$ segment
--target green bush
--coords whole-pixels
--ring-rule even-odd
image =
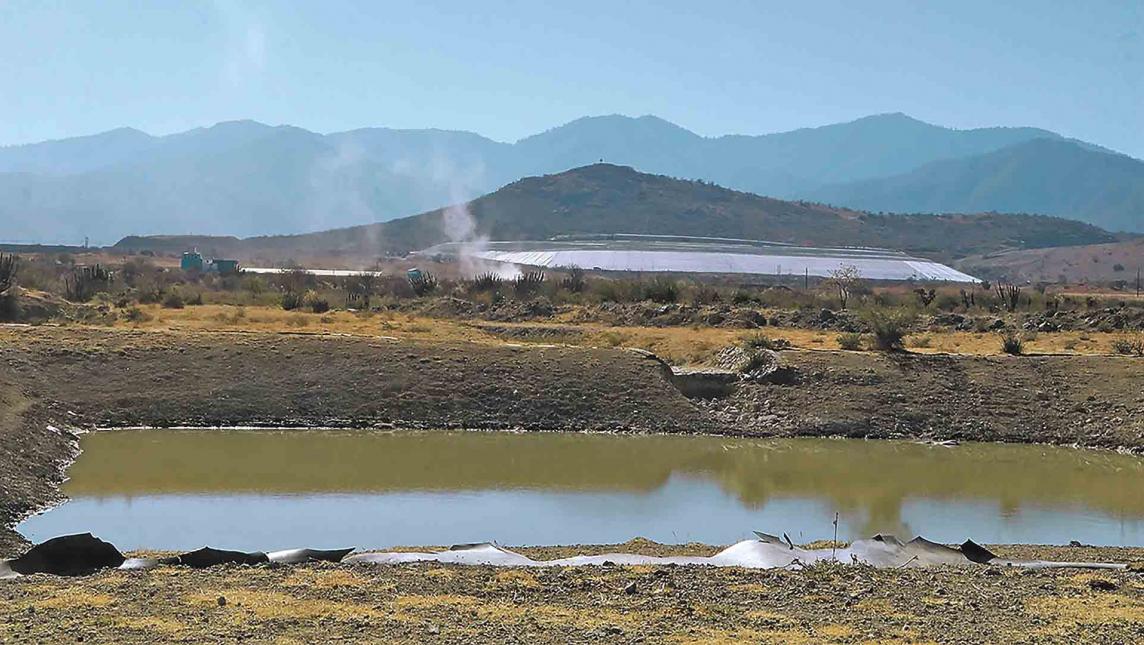
[[[581,268],[574,266],[570,270],[568,274],[560,284],[563,288],[572,293],[580,293],[584,291],[587,286],[587,281],[585,273]]]
[[[306,297],[306,303],[313,313],[319,314],[328,312],[330,308],[329,302],[325,299],[311,293]]]
[[[840,334],[837,338],[837,342],[840,348],[844,350],[857,350],[861,349],[863,339],[861,334],[852,332]]]
[[[873,344],[876,349],[887,351],[895,351],[903,349],[903,341],[915,319],[913,314],[904,310],[869,309],[862,317],[870,329],[873,335]]]
[[[0,253],[0,294],[6,292],[16,285],[16,280],[19,269],[19,260],[18,256]]]
[[[655,278],[646,285],[644,289],[644,295],[645,299],[658,303],[665,304],[677,302],[679,295],[679,286],[675,281],[664,278]]]
[[[439,285],[438,280],[430,272],[425,271],[409,277],[408,279],[409,285],[412,289],[415,295],[419,297],[427,295],[435,291]]]
[[[283,309],[289,311],[301,308],[303,304],[303,295],[292,291],[286,291],[281,298],[281,305]]]
[[[1023,341],[1016,333],[1010,332],[1002,333],[1002,352],[1015,356],[1023,354],[1024,350]]]
[[[513,281],[513,289],[516,296],[520,298],[528,297],[540,290],[545,278],[544,272],[540,270],[524,272]]]
[[[469,283],[469,291],[476,293],[489,292],[499,290],[503,283],[503,279],[499,275],[489,272],[477,276]]]
[[[173,290],[167,294],[163,300],[162,307],[170,309],[183,309],[185,305],[185,302],[179,292]]]
[[[114,279],[113,273],[101,265],[97,264],[93,266],[77,267],[73,269],[70,276],[64,278],[65,296],[70,302],[88,302],[98,293],[108,291]]]

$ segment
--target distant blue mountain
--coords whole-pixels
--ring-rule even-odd
[[[822,201],[868,210],[914,213],[969,212],[994,211],[1046,214],[1089,222],[1111,231],[1144,232],[1144,162],[1124,155],[1106,152],[1075,142],[1059,139],[1035,139],[983,154],[928,163],[903,174],[825,187],[810,191],[810,195]]]
[[[1036,128],[946,129],[896,113],[839,124],[760,136],[703,137],[656,117],[589,116],[513,143],[498,142],[467,132],[370,128],[323,135],[290,126],[271,126],[251,121],[228,122],[158,138],[128,127],[86,137],[0,148],[0,241],[73,242],[87,236],[98,242],[111,242],[125,235],[193,233],[247,236],[307,232],[391,219],[470,199],[523,177],[556,172],[604,161],[664,175],[710,181],[730,188],[787,199],[818,199],[876,210],[964,209],[1057,213],[1108,228],[1140,231],[1138,201],[1120,194],[1139,195],[1140,177],[1131,168],[1102,183],[1110,158],[1128,159]],[[1053,175],[1054,190],[1037,192],[1037,177],[1051,169],[1069,168],[1075,162],[1085,199],[1069,192],[1069,178]],[[940,180],[961,162],[972,163],[984,176],[947,185]],[[993,165],[970,161],[992,155],[1010,160],[1004,173],[988,176]],[[1041,150],[1048,159],[1020,153],[1024,144],[1048,141],[1058,145]],[[1006,189],[1019,175],[1020,187]],[[1010,165],[1025,164],[1019,174]]]

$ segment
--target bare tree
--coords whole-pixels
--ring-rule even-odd
[[[857,266],[850,264],[845,264],[832,271],[828,275],[827,283],[836,290],[841,309],[845,310],[850,297],[853,292],[861,283],[861,274],[860,270]]]
[[[936,297],[936,290],[932,288],[928,289],[922,288],[916,288],[914,291],[924,308],[927,308],[933,301]]]

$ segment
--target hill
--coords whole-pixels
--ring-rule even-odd
[[[1144,237],[1119,242],[1103,244],[1038,249],[1016,250],[967,257],[958,263],[960,269],[985,278],[1002,278],[1022,282],[1067,282],[1071,283],[1088,282],[1104,283],[1122,281],[1131,286],[1135,284],[1138,269],[1144,269]]]
[[[1060,218],[987,214],[967,215],[876,215],[804,202],[782,201],[699,182],[637,172],[632,168],[606,164],[596,164],[561,173],[523,179],[468,203],[387,222],[302,235],[218,240],[216,246],[201,238],[126,238],[116,245],[119,249],[178,251],[193,245],[245,257],[270,254],[307,253],[312,255],[347,254],[368,258],[422,249],[441,242],[486,239],[511,240],[545,239],[556,235],[626,233],[727,237],[827,246],[874,246],[901,249],[941,261],[995,250],[1114,241],[1113,236],[1095,227]]]
[[[898,210],[893,191],[847,192],[842,187],[900,177],[941,163],[980,157],[1040,140],[1065,141],[1054,133],[1033,128],[947,129],[894,113],[844,123],[768,135],[703,137],[656,117],[586,117],[511,144],[465,132],[371,128],[322,135],[295,127],[236,121],[160,137],[125,128],[89,137],[0,148],[0,241],[78,242],[85,236],[104,243],[128,234],[188,233],[243,236],[300,233],[386,220],[470,199],[526,176],[558,172],[603,160],[655,173],[706,180],[736,189],[786,199],[809,198],[877,210]],[[1048,196],[1025,190],[1002,202],[972,199],[975,194],[949,196],[975,205],[972,209],[1059,213],[1090,222],[1086,205],[1075,194],[1115,195],[1123,184],[1101,182],[1104,155],[1079,158],[1083,185],[1064,180],[1062,191]],[[1108,199],[1096,204],[1102,221],[1133,221],[1132,203]],[[1021,158],[1032,181],[1042,172],[1035,159]],[[1077,144],[1077,149],[1097,152],[1093,146]]]
[[[977,211],[1034,212],[1082,220],[1112,231],[1144,232],[1144,162],[1127,156],[1091,148],[1076,142],[1056,139],[1035,139],[985,154],[930,163],[905,174],[824,188],[811,192],[819,200],[860,208],[904,212],[973,212]]]

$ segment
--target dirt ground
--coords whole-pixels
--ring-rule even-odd
[[[774,436],[829,435],[882,438],[919,438],[1059,444],[1144,451],[1144,359],[1132,357],[1058,356],[989,357],[876,353],[780,351],[780,363],[794,368],[799,381],[792,385],[744,384],[728,399],[697,402],[719,421],[741,433]]]
[[[317,564],[292,566],[223,567],[200,571],[170,567],[144,572],[108,571],[84,578],[57,578],[37,575],[0,584],[0,637],[7,642],[59,643],[244,642],[270,643],[363,642],[457,643],[1132,643],[1144,636],[1144,581],[1138,573],[1070,570],[1023,571],[981,567],[888,570],[829,564],[802,571],[765,571],[734,568],[644,566],[532,569],[426,564],[390,566]],[[997,549],[1006,555],[1130,560],[1144,558],[1144,549],[1014,547]],[[710,553],[714,548],[700,546],[666,547],[642,540],[622,545],[519,550],[533,557],[552,557],[577,552]]]
[[[24,541],[7,527],[60,495],[56,488],[77,447],[68,429],[132,425],[285,425],[715,433],[763,436],[826,435],[1047,442],[1144,451],[1144,359],[1118,356],[1055,356],[1011,357],[792,350],[779,355],[797,377],[790,384],[745,384],[727,400],[687,400],[670,384],[659,361],[624,349],[511,343],[497,337],[453,338],[417,328],[415,338],[335,334],[43,326],[0,329],[0,555],[17,554]],[[800,572],[684,567],[601,567],[531,570],[427,564],[402,566],[332,565],[225,567],[201,571],[167,567],[149,572],[106,571],[83,579],[36,576],[0,583],[0,638],[6,642],[549,642],[708,643],[1139,642],[1144,639],[1144,578],[1130,572],[1018,571],[978,568],[879,570],[828,565]],[[999,547],[999,555],[1076,560],[1144,561],[1144,548]],[[666,547],[640,541],[620,546],[520,549],[535,558],[607,550],[710,553],[714,546]]]
[[[55,488],[77,447],[68,429],[126,426],[275,426],[503,429],[570,431],[704,433],[761,436],[903,437],[1053,443],[1144,451],[1144,359],[1118,356],[989,357],[798,350],[780,352],[781,362],[795,371],[793,384],[745,384],[728,400],[688,400],[670,384],[659,361],[624,349],[323,334],[105,329],[86,327],[0,327],[0,446],[0,518],[7,527],[56,497]],[[16,534],[0,529],[0,554],[21,544]]]
[[[269,426],[515,429],[551,431],[714,431],[715,425],[667,382],[661,362],[626,350],[397,341],[383,338],[278,334],[212,333],[171,333],[74,328],[0,327],[0,396],[9,401],[0,416],[0,555],[21,543],[7,528],[33,510],[56,499],[55,489],[76,449],[75,437],[53,429],[125,426]]]

